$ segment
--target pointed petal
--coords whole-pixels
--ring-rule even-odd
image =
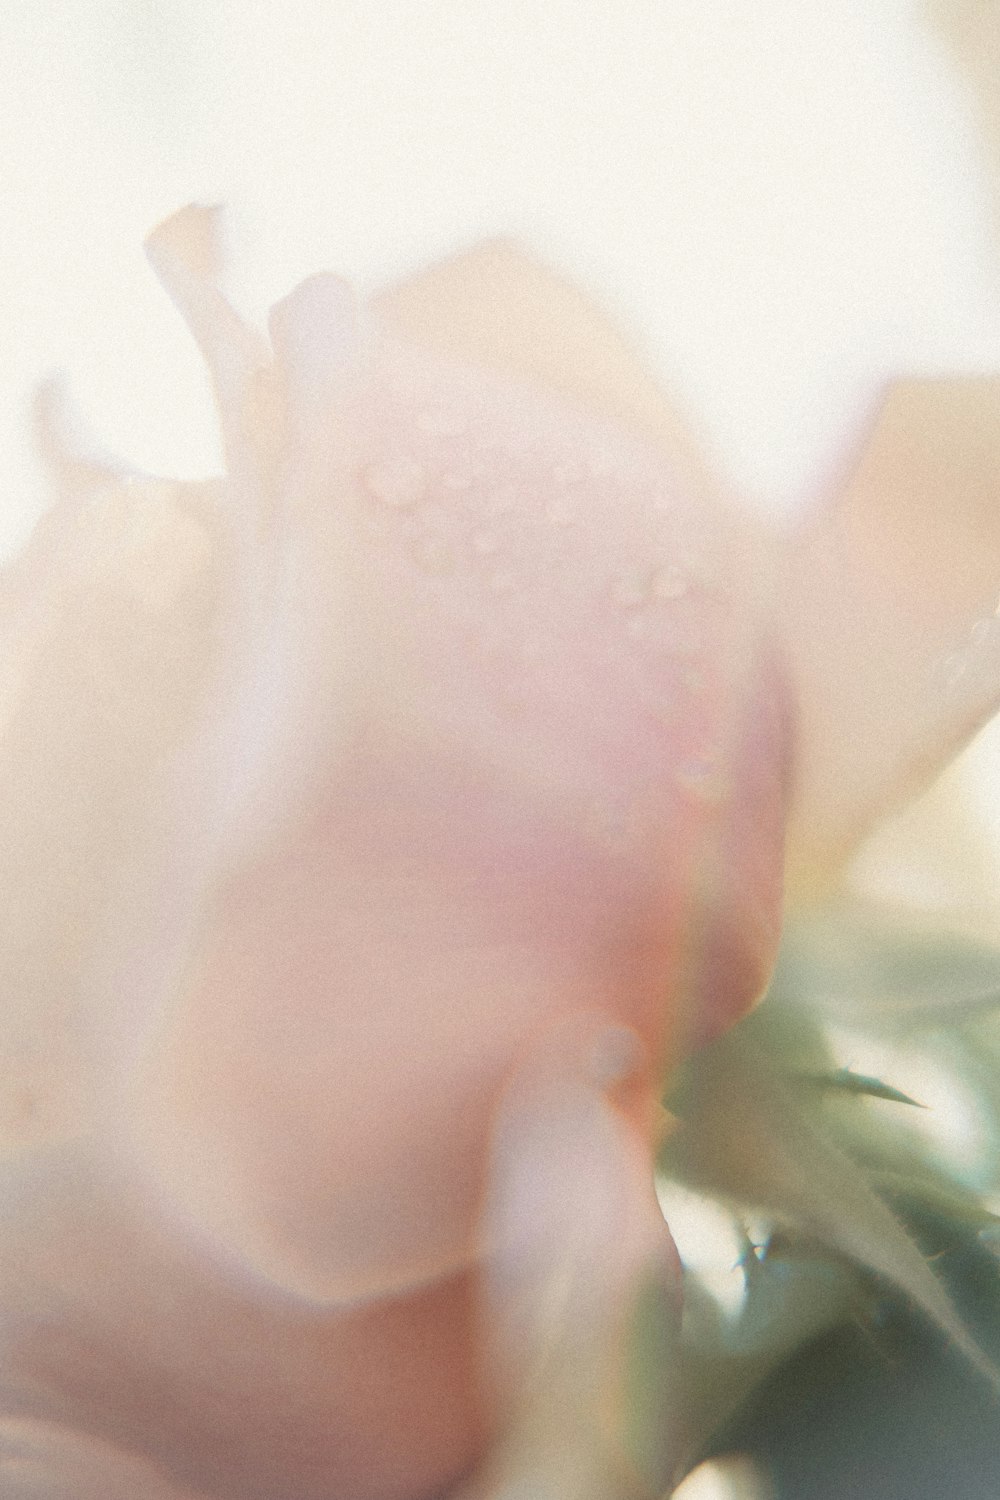
[[[809,518],[792,544],[783,611],[798,690],[800,737],[797,789],[790,845],[792,879],[814,886],[839,864],[875,819],[921,789],[1000,704],[1000,620],[997,616],[1000,575],[1000,378],[901,381],[890,389],[857,468],[837,503]]]
[[[126,465],[99,456],[93,449],[94,445],[82,442],[77,434],[77,418],[71,404],[63,381],[56,376],[41,383],[35,394],[32,413],[37,452],[50,478],[57,498],[65,499],[93,489],[121,482],[128,472]]]
[[[1000,206],[996,200],[997,185],[996,168],[1000,161],[1000,105],[996,84],[1000,58],[1000,11],[988,0],[931,0],[922,13],[933,28],[940,33],[964,76],[963,81],[972,95],[971,103],[993,161],[994,175],[989,185],[994,195],[994,214]]]
[[[215,284],[221,267],[219,209],[191,204],[166,220],[152,232],[146,243],[147,256],[158,277],[184,317],[210,369],[218,404],[231,469],[246,445],[254,446],[256,419],[254,401],[259,373],[270,365],[270,353],[263,339],[241,320]]]

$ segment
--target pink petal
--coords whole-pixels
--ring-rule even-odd
[[[760,602],[763,563],[687,464],[664,461],[659,410],[640,381],[635,424],[627,363],[571,297],[540,329],[559,352],[547,367],[555,393],[486,367],[486,335],[472,364],[401,341],[358,311],[336,278],[312,278],[272,314],[273,356],[241,326],[211,283],[213,220],[195,211],[153,236],[152,254],[210,361],[231,465],[226,484],[196,491],[110,482],[95,516],[90,495],[67,500],[29,554],[10,618],[26,663],[4,784],[19,847],[33,851],[23,924],[60,935],[16,974],[29,1040],[40,1015],[62,1037],[66,1078],[29,1057],[27,1076],[70,1113],[46,1127],[51,1172],[23,1166],[5,1245],[14,1354],[7,1385],[24,1408],[150,1458],[174,1484],[223,1495],[260,1481],[293,1498],[416,1496],[457,1478],[484,1449],[487,1427],[474,1312],[487,1251],[481,1214],[499,1105],[519,1068],[561,1026],[627,1027],[642,1037],[646,1061],[631,1091],[628,1160],[640,1163],[663,1065],[747,1007],[764,983],[777,934],[788,739],[787,698]],[[133,537],[164,502],[163,547],[136,553]],[[511,292],[542,275],[493,250]],[[200,525],[208,553],[185,574],[187,523]],[[538,358],[528,335],[539,298],[524,304],[520,350]],[[595,1285],[621,1285],[613,1259],[595,1266]],[[616,422],[594,412],[613,389]]]
[[[482,1341],[490,1381],[502,1415],[501,1436],[474,1494],[528,1493],[566,1500],[592,1500],[633,1490],[639,1470],[641,1491],[660,1494],[672,1478],[664,1438],[670,1429],[680,1330],[679,1261],[655,1198],[649,1172],[647,1133],[628,1118],[629,1092],[643,1050],[634,1032],[574,1018],[544,1034],[508,1080],[494,1124],[484,1233],[489,1247]],[[649,1431],[628,1431],[633,1413],[621,1388],[635,1316],[648,1317],[655,1297],[661,1344],[656,1356],[666,1379],[650,1396]]]

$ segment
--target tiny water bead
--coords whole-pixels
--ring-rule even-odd
[[[412,556],[423,572],[438,575],[451,572],[456,565],[456,545],[454,533],[454,514],[451,508],[437,500],[426,500],[415,510],[407,510],[405,528]]]
[[[955,649],[936,659],[932,665],[932,675],[937,685],[949,693],[956,693],[967,686],[974,690],[984,673],[995,673],[1000,663],[1000,614],[995,612],[991,616],[979,618],[972,624],[964,641]]]
[[[428,485],[424,466],[414,458],[405,455],[378,461],[368,466],[364,473],[365,484],[370,493],[377,501],[396,509],[404,509],[414,506],[424,495]]]
[[[649,569],[623,571],[612,577],[608,592],[613,602],[624,609],[623,629],[626,636],[647,650],[679,659],[691,659],[701,652],[705,644],[703,599],[691,590],[687,573],[672,564]]]
[[[629,570],[618,574],[612,580],[610,586],[611,597],[615,602],[628,608],[642,605],[647,602],[650,593],[649,574],[641,570]]]
[[[706,688],[706,674],[696,666],[687,666],[681,674],[681,684],[686,691],[692,694],[702,694]]]
[[[476,477],[475,471],[470,464],[460,464],[445,469],[440,478],[440,485],[445,490],[457,494],[470,490]]]
[[[975,646],[981,646],[989,644],[1000,644],[1000,619],[993,617],[978,620],[973,626],[970,632],[970,643]]]
[[[461,437],[467,432],[469,423],[464,412],[443,407],[428,407],[417,414],[414,425],[426,437],[445,439]]]
[[[558,462],[553,466],[552,477],[557,486],[569,486],[579,484],[585,477],[586,469],[583,463],[575,459]]]
[[[680,599],[687,591],[689,586],[689,578],[678,565],[668,564],[655,569],[651,578],[651,589],[654,596],[659,599],[666,600]]]
[[[474,553],[482,557],[494,555],[500,549],[500,540],[496,533],[490,530],[481,528],[474,531],[470,539],[470,544]]]
[[[711,806],[717,806],[726,800],[730,793],[730,782],[719,755],[711,752],[688,758],[678,766],[675,775],[677,784],[682,791],[699,801]]]
[[[421,505],[416,515],[417,522],[425,530],[443,530],[449,523],[449,509],[438,501],[431,500]]]
[[[507,594],[513,592],[518,586],[518,575],[513,569],[501,567],[491,573],[489,580],[490,587],[495,594]]]
[[[559,527],[571,525],[576,518],[577,513],[574,501],[568,494],[558,493],[550,497],[545,506],[545,517],[552,524]]]
[[[486,498],[486,508],[489,514],[497,517],[510,515],[523,507],[524,497],[521,489],[514,481],[494,486],[489,492]]]
[[[608,1090],[625,1081],[640,1067],[642,1056],[642,1046],[636,1033],[627,1027],[608,1027],[595,1038],[589,1050],[587,1074],[599,1089]]]
[[[690,591],[690,578],[688,572],[677,564],[672,563],[625,570],[615,575],[610,584],[610,592],[615,601],[627,607],[634,607],[654,601],[670,602],[680,600]]]
[[[585,825],[590,835],[612,849],[625,847],[632,822],[630,798],[622,794],[596,797],[587,812]]]
[[[433,534],[419,535],[412,539],[411,548],[414,559],[423,572],[434,575],[442,575],[452,571],[456,564],[455,552],[449,539],[445,536]]]

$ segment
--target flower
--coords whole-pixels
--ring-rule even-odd
[[[519,1470],[558,1500],[642,1487],[619,1396],[630,1314],[643,1286],[658,1287],[668,1367],[677,1261],[651,1187],[660,1077],[675,1060],[744,1013],[764,987],[777,943],[792,766],[791,859],[812,879],[991,708],[996,692],[995,574],[937,501],[942,430],[958,456],[990,399],[926,385],[896,391],[845,501],[781,540],[728,507],[629,350],[575,292],[504,244],[484,246],[360,307],[336,277],[314,276],[271,312],[269,344],[243,325],[218,291],[213,215],[190,208],[155,232],[149,255],[199,341],[215,383],[227,454],[226,478],[198,486],[149,481],[84,459],[60,441],[51,402],[42,406],[43,443],[61,498],[5,581],[3,755],[7,995],[2,1102],[5,1184],[1,1471],[13,1495],[417,1499],[469,1482],[479,1495]],[[912,437],[934,427],[935,450],[914,457]],[[670,1452],[651,1460],[661,1490],[672,1472]]]

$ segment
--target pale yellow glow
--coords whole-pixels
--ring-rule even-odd
[[[688,1476],[674,1493],[674,1500],[770,1500],[773,1491],[759,1467],[749,1460],[737,1457],[703,1463]]]

